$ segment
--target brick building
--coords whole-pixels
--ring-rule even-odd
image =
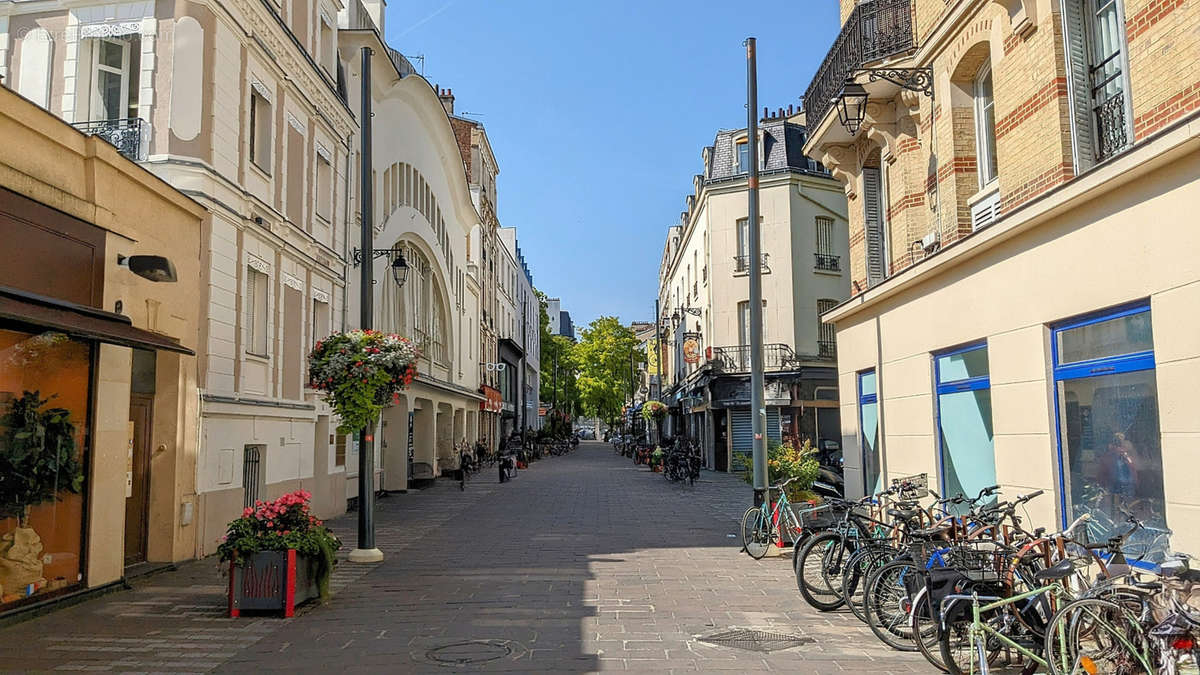
[[[848,200],[852,298],[824,316],[836,325],[842,410],[848,489],[862,493],[901,475],[927,473],[952,493],[999,481],[1008,493],[1044,488],[1050,495],[1034,503],[1033,522],[1050,526],[1088,510],[1098,531],[1122,519],[1115,507],[1124,502],[1149,523],[1174,528],[1176,549],[1198,548],[1200,502],[1184,477],[1198,468],[1192,446],[1199,430],[1193,381],[1200,370],[1200,347],[1194,309],[1200,301],[1200,233],[1180,215],[1200,198],[1200,5],[1157,0],[842,0],[842,31],[805,95],[810,134],[805,150],[844,184]]]

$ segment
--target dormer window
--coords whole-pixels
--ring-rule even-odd
[[[745,173],[749,173],[749,145],[746,138],[744,137],[735,141],[736,154],[737,158],[737,170],[739,174]]]

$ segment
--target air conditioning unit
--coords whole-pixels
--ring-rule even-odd
[[[1000,191],[996,191],[971,206],[971,213],[972,231],[976,231],[993,223],[1000,216]]]

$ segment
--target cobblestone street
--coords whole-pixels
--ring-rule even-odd
[[[736,522],[748,501],[749,489],[734,477],[709,473],[694,487],[680,487],[614,454],[607,444],[584,442],[574,454],[537,462],[514,481],[500,486],[491,471],[471,482],[464,494],[450,481],[426,490],[380,499],[378,511],[378,542],[388,558],[369,568],[339,564],[331,603],[309,608],[290,622],[275,618],[225,619],[225,589],[214,561],[200,561],[135,583],[135,588],[0,630],[0,661],[6,670],[218,671],[452,672],[474,670],[525,672],[648,671],[786,671],[802,673],[928,672],[919,655],[890,652],[846,611],[822,615],[808,608],[797,593],[788,559],[774,558],[756,562],[739,552]],[[812,639],[807,645],[766,653],[708,644],[697,639],[732,628],[763,629]],[[345,541],[353,544],[354,513],[334,523]]]

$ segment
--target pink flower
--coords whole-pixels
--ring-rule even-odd
[[[268,528],[272,528],[275,526],[274,525],[273,521],[267,521],[266,525]]]

